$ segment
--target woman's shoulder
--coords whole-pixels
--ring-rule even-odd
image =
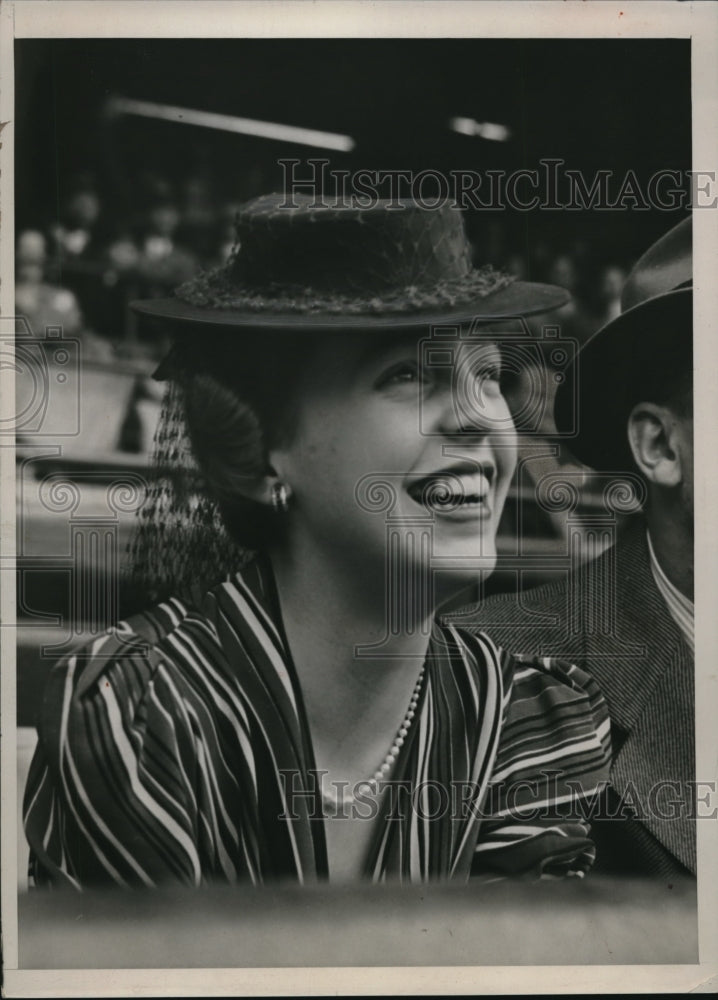
[[[557,658],[512,654],[511,658],[512,668],[512,687],[508,703],[504,730],[506,739],[523,739],[522,734],[532,733],[532,740],[543,739],[541,733],[546,734],[551,742],[558,743],[563,739],[568,743],[584,749],[587,740],[608,750],[610,746],[610,724],[606,703],[594,678],[579,666]]]
[[[38,717],[38,743],[26,791],[26,827],[34,858],[34,879],[78,886],[95,882],[150,885],[171,878],[198,884],[201,874],[198,847],[194,840],[197,774],[200,767],[214,779],[223,756],[217,745],[212,684],[217,680],[215,665],[221,662],[221,647],[210,619],[191,603],[173,598],[145,612],[129,617],[63,658],[51,671]]]
[[[505,696],[500,738],[492,774],[492,790],[496,797],[496,812],[502,815],[548,803],[553,807],[562,802],[569,804],[601,787],[608,777],[611,755],[611,728],[606,703],[593,677],[576,665],[561,659],[525,654],[512,654],[496,645],[491,638],[477,629],[462,630],[463,640],[490,650],[503,671]]]
[[[553,693],[556,697],[573,698],[587,697],[602,701],[596,681],[589,673],[577,665],[561,658],[524,653],[511,652],[500,645],[478,627],[462,626],[449,622],[441,625],[449,628],[469,649],[481,651],[492,658],[502,671],[505,683],[509,684],[524,697],[536,697],[540,692]]]
[[[456,633],[468,648],[492,661],[501,672],[504,692],[504,713],[502,729],[502,749],[510,754],[543,748],[540,755],[563,740],[566,746],[598,752],[603,759],[610,753],[610,725],[607,706],[595,679],[578,665],[553,657],[511,653],[499,646],[486,634],[477,629],[454,628]]]
[[[99,635],[81,644],[58,662],[50,673],[44,696],[44,706],[54,712],[60,703],[86,697],[99,690],[125,688],[131,692],[132,701],[138,703],[160,668],[171,674],[189,654],[199,635],[203,635],[205,644],[214,645],[215,635],[212,624],[196,605],[185,599],[173,597],[147,610],[123,619]]]

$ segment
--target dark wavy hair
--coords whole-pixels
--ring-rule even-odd
[[[268,453],[271,448],[290,439],[295,421],[299,376],[313,354],[315,339],[307,333],[242,333],[233,337],[212,335],[213,343],[205,345],[204,351],[184,351],[177,378],[184,392],[186,423],[194,455],[211,496],[216,501],[229,534],[241,547],[261,550],[280,535],[283,523],[267,505],[244,496],[244,487],[269,471]]]

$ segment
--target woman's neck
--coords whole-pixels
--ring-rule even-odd
[[[314,747],[317,769],[327,770],[331,780],[359,781],[370,776],[382,761],[404,717],[427,652],[434,609],[421,616],[404,615],[403,628],[395,629],[389,621],[383,571],[372,581],[346,571],[346,561],[336,561],[325,554],[294,556],[286,552],[271,554],[285,632],[301,686]]]

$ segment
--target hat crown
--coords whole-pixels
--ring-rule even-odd
[[[237,220],[238,249],[232,262],[235,280],[259,288],[284,287],[311,288],[318,292],[353,295],[381,294],[391,290],[465,278],[471,269],[471,249],[465,233],[461,212],[445,204],[429,211],[414,203],[378,200],[365,208],[319,201],[311,196],[272,194],[252,200],[240,211]]]
[[[495,271],[490,265],[472,269],[472,255],[461,212],[447,203],[431,209],[412,201],[375,200],[365,207],[334,203],[299,195],[272,194],[258,197],[241,208],[237,217],[237,244],[226,266],[188,281],[176,290],[176,295],[187,304],[203,308],[230,309],[265,314],[345,315],[404,314],[420,311],[443,312],[460,303],[478,302],[513,283],[513,276]],[[545,298],[539,289],[537,299]]]
[[[692,220],[690,216],[670,230],[647,250],[635,265],[625,283],[621,298],[621,310],[624,312],[651,299],[687,286],[692,280]]]
[[[238,210],[236,247],[224,265],[198,274],[175,290],[175,297],[132,303],[132,309],[149,320],[236,329],[319,330],[418,328],[529,316],[561,307],[570,297],[563,287],[515,280],[514,275],[496,270],[490,263],[472,266],[472,250],[465,231],[462,211],[448,203],[431,207],[407,199],[373,200],[359,206],[296,194],[270,194],[255,199]]]

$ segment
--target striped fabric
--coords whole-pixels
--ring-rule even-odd
[[[31,850],[30,875],[35,884],[148,886],[174,882],[197,886],[208,881],[260,883],[278,879],[307,883],[329,877],[324,827],[309,732],[298,681],[284,640],[272,575],[257,561],[237,576],[192,603],[173,599],[146,614],[132,618],[57,665],[51,674],[39,723],[39,742],[26,787],[24,817]],[[391,778],[402,795],[383,793],[364,870],[366,879],[417,882],[497,873],[582,874],[590,868],[594,854],[586,823],[561,808],[580,792],[589,795],[606,779],[611,744],[606,709],[593,681],[578,669],[550,660],[522,662],[496,648],[488,638],[437,622],[432,636],[420,706]],[[449,800],[449,808],[437,808],[437,797]]]
[[[692,653],[695,654],[694,626],[694,603],[679,590],[668,578],[659,563],[654,551],[649,532],[646,533],[651,569],[653,577],[659,592],[664,599],[672,617],[680,629],[683,636]]]

